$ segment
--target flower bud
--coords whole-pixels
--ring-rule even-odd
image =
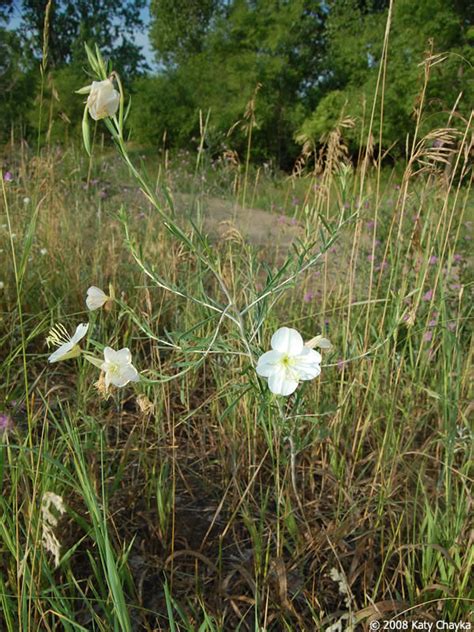
[[[114,87],[112,81],[109,79],[92,83],[87,101],[87,107],[91,117],[95,120],[99,120],[114,115],[118,108],[120,101],[120,94]]]

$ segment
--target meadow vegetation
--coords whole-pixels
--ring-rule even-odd
[[[201,114],[197,150],[157,150],[126,139],[127,100],[122,93],[118,112],[98,123],[84,117],[85,149],[76,142],[56,144],[48,133],[29,143],[12,138],[3,153],[0,253],[1,427],[0,630],[194,631],[367,630],[377,620],[467,622],[472,616],[472,396],[470,374],[472,363],[472,114],[450,110],[441,125],[431,128],[424,107],[432,69],[440,59],[427,57],[404,159],[388,167],[373,138],[383,133],[369,109],[354,120],[343,110],[317,145],[308,136],[292,173],[279,171],[272,162],[252,162],[255,97],[246,106],[243,150],[214,151],[211,114]],[[332,344],[323,346],[321,376],[302,383],[291,397],[275,396],[254,369],[276,330],[284,325],[299,330],[306,342],[320,335]],[[46,339],[59,323],[72,335],[78,323],[90,323],[82,345],[89,355],[128,346],[141,380],[107,390],[98,368],[84,354],[50,365]],[[112,297],[101,309],[87,310],[86,293],[94,285]],[[109,74],[98,53],[87,51],[96,81]],[[355,154],[348,149],[347,131],[367,138]],[[375,87],[374,103],[384,103],[383,81]]]

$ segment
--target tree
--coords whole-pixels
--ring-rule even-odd
[[[11,15],[13,10],[13,0],[0,0],[0,21],[5,22],[7,22]]]
[[[0,135],[2,139],[9,135],[12,127],[23,135],[27,120],[28,112],[35,90],[35,81],[30,60],[17,33],[0,27],[0,91],[2,98],[0,102]]]
[[[389,42],[382,128],[383,143],[386,148],[398,143],[399,153],[403,151],[406,134],[414,131],[415,119],[414,112],[423,83],[423,61],[430,54],[443,54],[444,61],[433,66],[425,99],[422,132],[447,124],[451,109],[462,91],[464,95],[458,105],[458,114],[467,116],[472,103],[472,81],[465,81],[472,70],[474,60],[472,48],[469,44],[469,21],[465,3],[461,0],[397,0],[394,4]],[[361,120],[367,119],[376,91],[376,84],[381,61],[385,27],[388,13],[381,2],[375,11],[359,0],[336,0],[332,5],[327,24],[328,43],[326,64],[329,70],[326,83],[328,94],[300,129],[300,137],[316,141],[327,132],[342,111],[359,122],[358,129],[347,132],[347,139],[357,146]],[[376,140],[379,136],[381,108],[377,105],[373,131]],[[327,116],[328,103],[337,110],[331,118]]]
[[[61,0],[51,3],[48,19],[48,61],[51,66],[56,68],[72,62],[82,63],[85,59],[84,42],[98,44],[105,56],[113,57],[115,67],[128,76],[134,75],[144,68],[144,61],[140,49],[134,41],[138,29],[144,26],[139,12],[145,6],[145,0],[128,0],[124,2],[117,0]],[[23,32],[25,38],[30,37],[33,51],[40,56],[43,45],[43,33],[48,2],[44,0],[24,0],[22,4]]]
[[[184,81],[183,90],[190,96],[188,118],[196,121],[198,109],[211,110],[210,134],[215,140],[220,137],[222,145],[231,142],[234,149],[243,152],[246,147],[246,122],[242,120],[248,104],[255,92],[257,85],[261,86],[255,104],[253,138],[254,157],[262,158],[275,157],[281,166],[288,166],[296,154],[296,147],[292,140],[293,133],[317,99],[319,78],[323,71],[325,37],[324,30],[326,12],[323,0],[246,0],[191,2],[171,2],[167,0],[154,0],[151,6],[153,21],[151,41],[163,66],[163,75],[173,74],[175,81]],[[233,131],[230,141],[226,134],[232,126]]]
[[[155,50],[160,61],[168,65],[176,65],[185,60],[187,56],[202,52],[205,37],[215,17],[223,11],[222,3],[217,0],[152,0],[150,10],[153,19],[150,32],[150,38],[154,45]]]

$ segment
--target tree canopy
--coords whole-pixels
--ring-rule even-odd
[[[142,52],[135,41],[137,29],[144,27],[140,12],[145,5],[146,0],[128,0],[124,2],[117,0],[62,0],[53,2],[48,5],[48,0],[22,0],[22,11],[21,31],[25,39],[30,42],[33,54],[39,55],[43,46],[43,35],[47,13],[48,53],[48,60],[51,66],[56,67],[85,60],[84,43],[97,43],[106,56],[113,56],[116,67],[127,74],[136,74],[143,66],[144,61]]]
[[[381,68],[384,36],[390,11],[390,0],[187,0],[151,0],[149,37],[159,66],[155,74],[145,72],[143,55],[137,43],[137,33],[143,29],[141,14],[145,0],[62,0],[52,3],[48,23],[48,61],[52,70],[49,94],[57,127],[57,139],[65,131],[61,126],[80,125],[81,103],[73,91],[86,80],[83,72],[84,42],[97,43],[119,72],[135,98],[129,123],[132,137],[141,143],[161,143],[165,131],[169,145],[188,146],[199,134],[199,112],[210,113],[205,139],[209,150],[217,153],[229,146],[243,154],[251,129],[253,158],[260,160],[274,159],[282,168],[290,167],[305,141],[316,145],[346,116],[355,124],[344,128],[344,137],[352,151],[357,151],[365,140],[359,129],[367,125]],[[424,60],[431,56],[430,80],[425,94],[423,126],[430,127],[461,123],[468,117],[473,99],[474,33],[469,0],[396,0],[393,4],[384,81],[374,108],[373,136],[396,155],[402,153],[407,133],[412,133],[425,71]],[[4,129],[26,104],[21,102],[22,80],[41,50],[47,0],[24,0],[20,33],[0,32],[0,46],[5,52],[1,80],[7,87],[7,101],[2,105]],[[7,20],[12,4],[10,0],[0,1],[0,19]]]

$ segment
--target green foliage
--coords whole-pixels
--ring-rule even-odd
[[[92,41],[98,44],[106,56],[113,55],[115,67],[129,76],[135,74],[143,68],[143,57],[139,47],[135,41],[136,31],[143,26],[139,11],[145,6],[144,0],[128,0],[124,2],[117,0],[63,0],[59,2],[53,2],[47,19],[48,29],[48,58],[50,65],[57,67],[72,62],[80,63],[85,62],[84,43]],[[47,0],[26,0],[22,3],[23,33],[27,38],[31,34],[32,44],[39,56],[44,44],[43,37],[47,5]]]
[[[36,133],[41,132],[42,141],[61,142],[66,142],[77,136],[80,128],[85,98],[74,93],[84,82],[84,73],[82,67],[78,64],[71,64],[51,72],[47,75],[42,96],[38,93],[32,108],[28,111],[28,126]],[[40,105],[41,99],[43,103],[41,110]]]
[[[12,129],[22,137],[24,136],[28,114],[36,88],[37,80],[36,74],[32,70],[19,37],[15,32],[0,28],[0,91],[2,95],[0,102],[0,137],[4,139],[9,136]]]
[[[210,26],[212,18],[218,10],[221,3],[217,0],[151,0],[151,12],[154,17],[151,28],[150,37],[154,44],[158,56],[167,63],[179,63],[189,55],[198,53],[202,50],[205,36]]]
[[[1,0],[0,3],[0,21],[7,21],[11,15],[13,10],[13,0]]]
[[[424,74],[423,61],[432,55],[439,55],[433,64],[426,93],[425,115],[421,131],[427,132],[437,126],[446,126],[452,109],[461,91],[464,95],[458,105],[458,115],[467,117],[474,95],[471,81],[466,81],[472,74],[474,55],[468,44],[469,34],[463,14],[458,12],[453,2],[424,0],[415,3],[408,0],[401,0],[395,3],[389,40],[386,77],[383,93],[383,118],[382,131],[385,147],[397,144],[399,152],[403,151],[406,134],[415,131],[415,112],[423,85]],[[305,122],[299,131],[299,137],[310,137],[315,141],[328,132],[333,122],[341,116],[341,112],[356,119],[359,124],[368,124],[382,58],[382,51],[388,11],[366,13],[356,0],[340,0],[334,4],[328,19],[328,64],[331,68],[331,76],[327,84],[333,89],[318,105],[315,111]],[[375,138],[379,138],[381,121],[381,89],[379,93],[372,132]],[[349,133],[346,140],[358,142],[357,136]]]
[[[180,95],[186,94],[186,99],[172,102],[172,107],[178,107],[179,113],[162,117],[162,126],[184,119],[196,121],[198,110],[211,111],[208,139],[212,146],[221,147],[231,144],[240,153],[246,152],[249,124],[253,129],[252,143],[255,158],[276,157],[279,163],[288,165],[296,154],[296,148],[291,142],[292,133],[303,120],[318,91],[317,80],[323,71],[324,29],[324,13],[321,2],[313,0],[296,0],[290,3],[282,3],[261,1],[253,3],[237,0],[229,4],[212,2],[197,5],[186,3],[186,10],[181,11],[169,2],[153,2],[151,9],[154,20],[151,32],[151,40],[164,66],[163,76],[175,84],[174,92]],[[171,138],[186,138],[187,128],[166,127]],[[136,130],[145,129],[146,121],[136,120]],[[259,84],[257,100],[248,108]],[[145,110],[137,115],[139,119],[146,118]],[[155,104],[149,107],[157,111],[159,106]],[[231,139],[226,135],[232,127]]]
[[[178,70],[164,75],[137,79],[133,87],[136,96],[131,98],[140,102],[140,107],[132,108],[129,122],[133,138],[140,143],[155,145],[161,145],[166,132],[168,142],[176,146],[184,146],[194,134],[198,133],[199,125],[197,110],[197,105],[192,92],[191,85],[184,79],[182,71]]]

